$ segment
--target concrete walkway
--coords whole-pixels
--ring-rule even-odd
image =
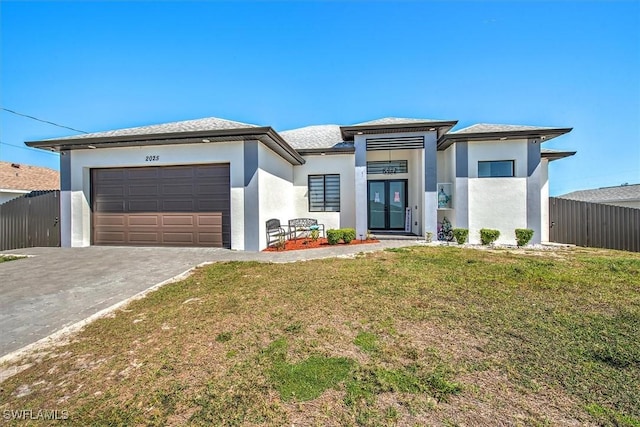
[[[132,297],[152,287],[181,274],[202,263],[228,261],[254,261],[282,263],[352,255],[361,252],[371,252],[389,248],[416,245],[415,240],[385,240],[376,244],[356,245],[282,252],[243,252],[212,248],[155,248],[94,246],[85,248],[32,248],[0,252],[4,254],[28,255],[28,258],[0,263],[0,358],[24,347]]]

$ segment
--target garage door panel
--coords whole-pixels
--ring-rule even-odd
[[[178,226],[187,226],[192,227],[195,225],[195,221],[194,217],[197,217],[197,215],[163,215],[162,219],[162,223],[163,227]]]
[[[222,241],[222,235],[217,233],[199,233],[198,235],[199,241],[197,242],[201,245],[212,246],[221,246],[223,242]]]
[[[162,211],[169,212],[194,212],[196,209],[196,204],[194,200],[189,199],[185,200],[162,200]]]
[[[161,169],[161,174],[162,178],[169,179],[173,179],[186,178],[190,181],[194,178],[194,168],[190,166],[186,166],[182,167],[180,166],[176,166],[178,167],[164,168]]]
[[[162,193],[163,195],[172,197],[173,196],[193,197],[195,192],[194,191],[195,189],[193,183],[185,183],[181,184],[166,184],[162,186]]]
[[[128,224],[131,229],[137,226],[157,227],[161,224],[159,222],[160,220],[159,215],[139,215],[141,214],[133,215],[129,214],[128,217]]]
[[[159,240],[160,234],[159,232],[145,231],[128,231],[128,240],[129,244],[136,244],[141,245],[156,244]]]
[[[110,227],[108,226],[117,227],[122,227],[126,225],[127,217],[121,214],[101,214],[103,215],[94,216],[94,222],[97,226]]]
[[[122,231],[100,231],[96,233],[95,238],[101,240],[102,244],[121,245],[125,243],[125,233]]]
[[[125,193],[125,189],[124,185],[120,184],[115,184],[113,185],[106,185],[102,186],[101,193],[102,198],[110,198],[115,197],[119,198],[123,197]]]
[[[137,199],[139,200],[133,200],[129,201],[128,206],[128,212],[155,212],[159,211],[160,204],[160,200],[154,199],[143,200]]]
[[[230,194],[229,165],[198,165],[194,166],[101,169],[92,169],[92,208],[93,244],[171,246],[207,246],[230,247]]]
[[[162,231],[162,239],[163,243],[167,244],[176,245],[196,245],[197,241],[196,237],[197,233],[193,232]]]
[[[222,215],[220,214],[216,214],[212,215],[200,214],[202,215],[198,215],[197,219],[198,223],[198,226],[209,226],[222,227]]]
[[[144,179],[157,180],[159,177],[159,168],[155,167],[145,167],[141,168],[125,168],[126,174],[126,180],[130,181],[131,180],[139,180]]]
[[[100,201],[95,203],[95,208],[99,211],[103,213],[122,213],[126,212],[125,202],[116,200],[114,201]]]
[[[156,197],[160,194],[158,185],[153,183],[138,185],[133,184],[129,185],[128,195],[131,196]]]
[[[110,180],[120,181],[126,178],[126,171],[122,169],[97,169],[96,174],[101,181],[106,182]]]

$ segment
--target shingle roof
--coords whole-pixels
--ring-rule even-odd
[[[521,125],[494,124],[480,123],[455,131],[449,132],[449,134],[483,133],[509,132],[520,131],[538,131],[552,130],[557,129],[552,127],[545,127]]]
[[[387,117],[383,118],[365,122],[355,124],[350,126],[364,126],[387,125],[392,125],[411,124],[415,123],[442,122],[442,120],[429,119],[407,118]]]
[[[319,125],[311,126],[279,132],[283,139],[292,146],[295,150],[301,150],[330,149],[349,148],[353,147],[353,143],[344,142],[341,134],[340,125]]]
[[[557,197],[561,198],[582,201],[604,203],[610,202],[633,201],[640,201],[640,184],[633,184],[631,185],[624,185],[612,187],[606,187],[595,189],[574,191]]]
[[[37,190],[53,190],[60,189],[60,181],[59,172],[54,170],[42,167],[6,162],[0,162],[0,189],[22,190],[26,191]]]
[[[258,127],[257,125],[249,124],[212,117],[199,119],[189,120],[137,127],[85,134],[76,135],[71,137],[57,138],[44,141],[60,141],[68,139],[99,138],[125,136],[174,133],[216,130],[222,130],[252,128]]]

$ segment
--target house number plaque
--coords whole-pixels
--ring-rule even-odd
[[[150,162],[155,161],[159,161],[160,157],[159,155],[149,155],[145,156],[145,161]]]

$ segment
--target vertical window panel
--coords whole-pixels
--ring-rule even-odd
[[[309,175],[308,180],[309,212],[340,212],[340,176],[336,174],[334,175]]]

